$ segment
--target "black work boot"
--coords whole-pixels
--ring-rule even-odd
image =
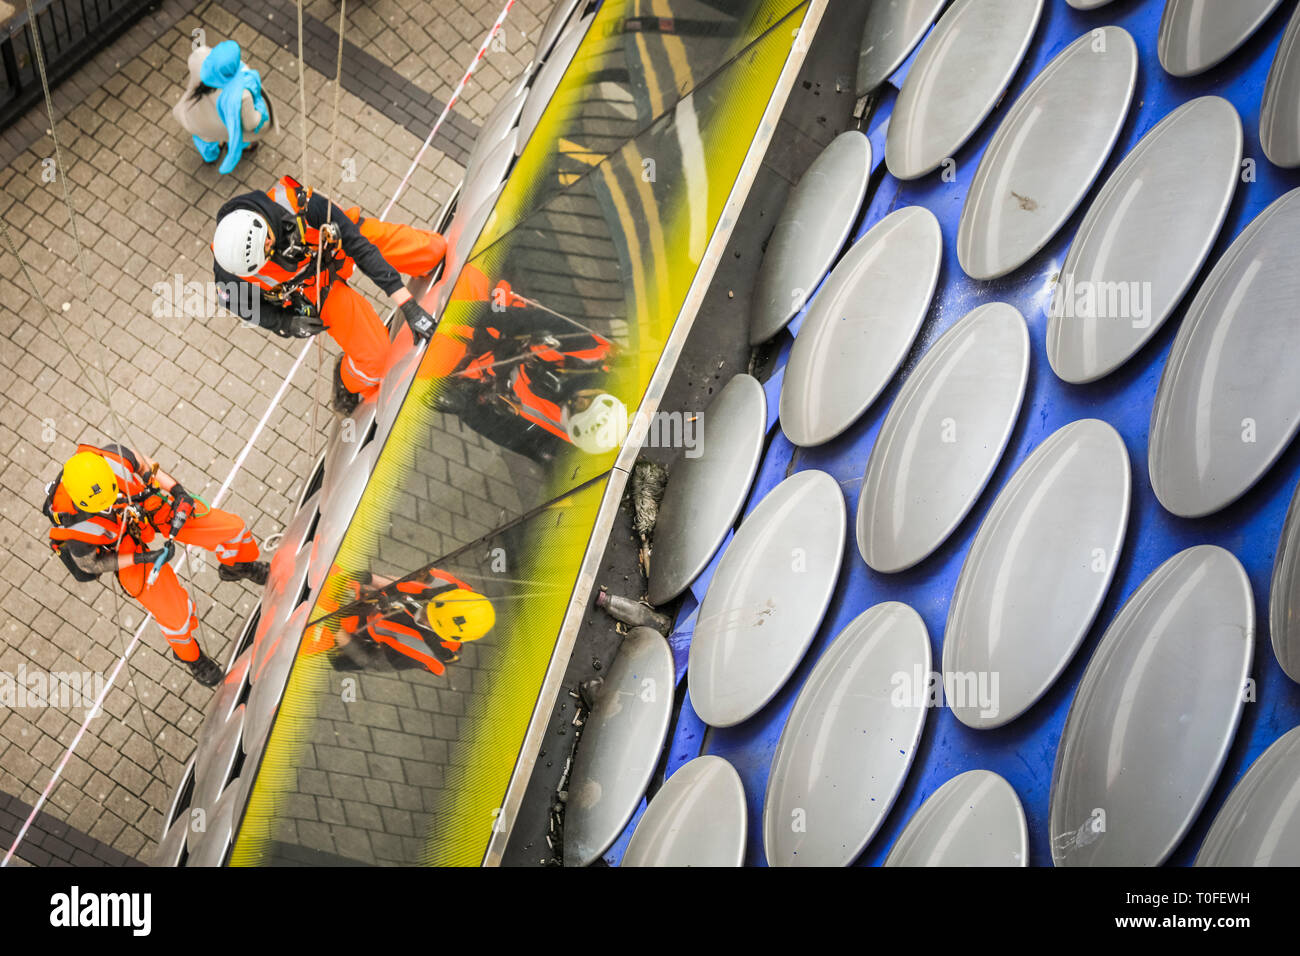
[[[265,585],[269,571],[269,563],[264,561],[249,561],[247,562],[238,562],[229,565],[223,564],[218,564],[218,573],[221,581],[237,581],[247,579],[258,585]]]
[[[358,405],[360,400],[360,395],[349,390],[343,382],[341,374],[342,356],[340,356],[336,364],[334,376],[333,392],[331,407],[336,413],[345,418],[351,415]]]
[[[214,687],[221,682],[225,675],[220,666],[205,654],[201,653],[198,659],[186,663],[195,679],[205,687]]]

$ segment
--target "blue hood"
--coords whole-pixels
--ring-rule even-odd
[[[220,91],[216,103],[218,113],[227,131],[228,151],[219,168],[220,173],[230,173],[238,162],[245,147],[242,123],[243,92],[248,89],[262,118],[254,132],[260,131],[269,119],[269,111],[263,97],[259,73],[242,64],[240,47],[237,42],[229,40],[220,43],[212,49],[201,65],[199,75],[203,83]]]
[[[200,79],[206,85],[218,89],[223,87],[236,77],[241,67],[241,50],[237,41],[227,40],[214,46],[200,67]]]

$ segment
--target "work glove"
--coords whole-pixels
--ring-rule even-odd
[[[164,566],[169,563],[174,553],[174,545],[171,540],[167,540],[162,548],[138,554],[134,558],[135,563],[152,565],[146,579],[147,586],[154,586]]]
[[[423,309],[412,297],[405,302],[399,307],[407,324],[418,341],[426,341],[432,336],[435,326],[432,316]]]
[[[286,334],[292,337],[299,338],[311,337],[326,330],[326,325],[317,315],[311,312],[306,312],[292,315],[286,323]]]
[[[373,576],[368,574],[365,582],[359,581],[356,584],[357,599],[374,605],[376,609],[385,614],[401,606],[400,598],[388,590],[373,583]]]
[[[169,537],[174,538],[193,514],[195,507],[195,499],[184,490],[182,486],[176,483],[170,493],[173,504],[172,516],[169,529]]]
[[[403,608],[405,603],[400,596],[391,592],[382,590],[374,595],[373,600],[377,609],[383,614],[388,614]]]
[[[161,548],[134,553],[133,564],[139,565],[146,564],[156,564],[159,568],[164,564],[169,563],[174,554],[175,546],[171,540],[167,540]]]

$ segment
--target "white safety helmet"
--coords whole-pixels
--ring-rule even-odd
[[[212,246],[216,262],[226,271],[238,276],[250,276],[256,274],[266,263],[265,243],[270,227],[266,220],[254,210],[238,209],[229,213],[218,222]]]
[[[619,446],[626,435],[628,424],[626,406],[614,396],[603,392],[596,395],[585,409],[579,412],[573,412],[566,406],[562,413],[562,423],[569,438],[577,448],[588,454],[599,454],[607,452]]]

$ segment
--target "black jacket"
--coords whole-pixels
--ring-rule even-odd
[[[328,220],[338,226],[344,253],[354,261],[359,269],[387,294],[392,295],[403,285],[400,275],[337,205],[332,205],[320,194],[313,194],[307,202],[305,221],[310,228],[319,228]],[[282,335],[287,335],[288,320],[297,312],[293,309],[286,309],[266,299],[260,287],[228,272],[214,262],[214,272],[225,306],[243,319]],[[217,213],[218,221],[230,212],[240,209],[252,209],[271,222],[276,238],[272,261],[290,272],[316,268],[314,254],[306,253],[296,260],[284,257],[284,252],[297,242],[298,235],[295,217],[263,192],[250,192],[229,200]],[[228,294],[225,290],[239,290],[243,295]],[[240,289],[241,284],[248,285],[251,289]],[[256,310],[252,311],[251,303],[256,303]]]

